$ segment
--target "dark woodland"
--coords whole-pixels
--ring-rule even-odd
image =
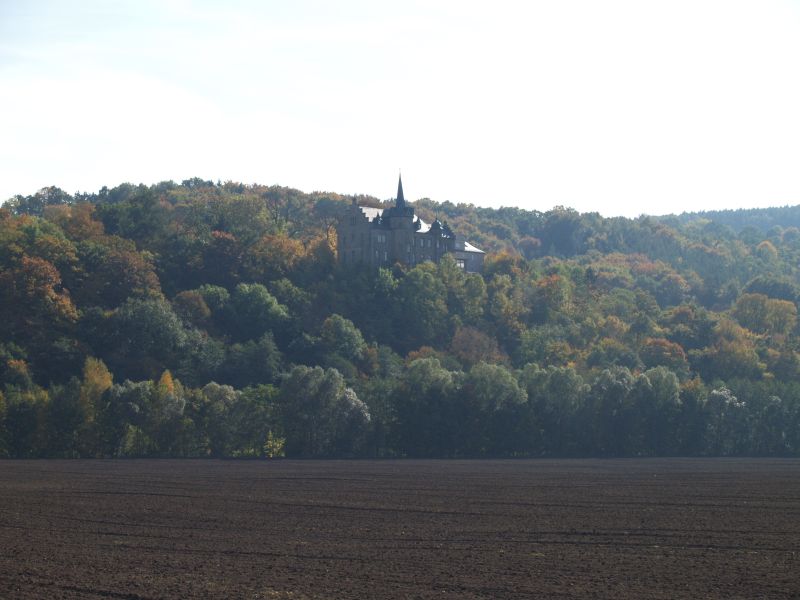
[[[377,269],[336,263],[336,219],[353,197],[284,188],[193,180],[149,186],[125,184],[93,194],[69,194],[55,187],[8,200],[0,210],[0,455],[12,457],[448,457],[631,456],[800,456],[800,341],[797,316],[800,285],[800,206],[662,217],[608,218],[560,207],[543,212],[418,200],[414,211],[429,222],[438,218],[488,252],[482,274],[464,273],[453,260]],[[358,197],[361,205],[386,206],[374,197]]]

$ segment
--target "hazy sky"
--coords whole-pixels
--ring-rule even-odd
[[[800,1],[585,1],[332,1],[0,0],[0,200],[53,184],[69,191],[96,191],[103,185],[198,178],[393,197],[398,169],[402,169],[406,197],[545,210],[559,204],[607,215],[661,214],[686,210],[800,204]]]

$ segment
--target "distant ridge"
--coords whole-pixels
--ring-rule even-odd
[[[775,207],[747,209],[731,209],[685,213],[678,215],[655,217],[660,220],[666,220],[677,219],[680,223],[684,224],[703,219],[728,226],[738,233],[747,228],[751,227],[765,233],[775,226],[779,226],[785,229],[789,227],[800,227],[800,205]]]

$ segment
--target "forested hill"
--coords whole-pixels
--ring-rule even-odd
[[[196,180],[147,186],[126,184],[94,194],[70,195],[54,187],[9,200],[0,211],[0,452],[8,456],[606,456],[719,454],[800,455],[800,363],[797,310],[800,293],[800,232],[788,215],[766,227],[722,222],[714,218],[605,218],[560,207],[544,212],[418,201],[415,210],[426,219],[438,217],[489,253],[483,275],[462,273],[453,261],[376,270],[336,266],[335,219],[352,196]],[[361,196],[360,203],[379,206],[380,200]]]
[[[791,227],[800,227],[800,206],[784,206],[768,208],[710,211],[690,213],[683,213],[676,217],[663,217],[666,222],[676,218],[679,223],[685,224],[695,221],[710,221],[720,225],[729,227],[738,234],[744,233],[752,238],[768,232],[773,228],[783,229]],[[756,231],[746,232],[749,228]]]

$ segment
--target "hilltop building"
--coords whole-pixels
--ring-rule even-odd
[[[338,249],[338,259],[341,264],[367,263],[373,266],[387,266],[397,262],[411,266],[427,261],[438,263],[444,254],[451,254],[459,266],[467,272],[481,272],[485,253],[472,245],[438,220],[428,224],[414,214],[413,207],[406,204],[403,193],[402,180],[399,179],[395,205],[386,209],[359,206],[355,199],[340,219],[337,227]]]

